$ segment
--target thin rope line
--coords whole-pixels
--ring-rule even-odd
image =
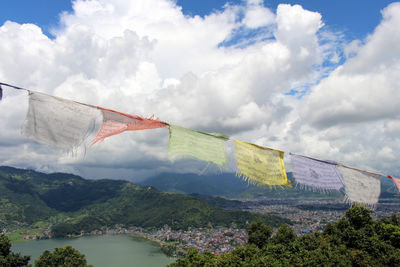
[[[318,159],[302,155],[297,154],[290,152],[289,151],[289,155],[293,155],[302,157],[313,160],[320,162],[329,164],[334,165],[339,165],[338,163],[330,161]]]
[[[388,175],[386,175],[376,172],[367,171],[352,167],[347,166],[342,164],[338,164],[338,166],[340,166],[344,167],[358,171],[359,171],[373,175],[386,176],[388,178],[392,179],[392,176]]]
[[[306,158],[320,162],[329,164],[334,165],[340,166],[355,170],[363,172],[374,175],[384,176],[390,179],[392,179],[392,176],[383,174],[381,173],[369,171],[358,169],[359,168],[350,167],[340,163],[330,162],[331,161],[322,160],[306,156],[303,155],[299,155],[291,152],[288,154],[293,155],[300,156]]]
[[[97,109],[98,109],[98,107],[94,105],[84,103],[68,99],[52,95],[49,94],[36,91],[24,89],[27,90],[31,95],[31,92],[37,93],[49,96],[63,101],[68,101],[83,105]]]
[[[12,85],[5,83],[0,82],[0,85],[2,85],[10,87],[18,90],[22,90],[29,91],[28,89],[23,88]]]

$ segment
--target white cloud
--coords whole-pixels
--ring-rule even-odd
[[[249,1],[243,6],[227,5],[225,9],[204,17],[184,15],[180,7],[170,0],[140,0],[134,1],[112,0],[74,1],[74,12],[62,15],[62,25],[55,30],[56,39],[48,39],[36,25],[8,22],[0,27],[0,55],[0,77],[8,82],[75,100],[148,117],[154,115],[163,120],[186,127],[211,132],[221,132],[243,140],[271,147],[378,169],[398,170],[394,161],[400,148],[398,134],[400,121],[395,111],[399,101],[397,92],[399,71],[398,46],[398,5],[392,5],[383,11],[383,22],[364,43],[352,46],[350,58],[327,77],[319,82],[322,70],[316,67],[327,61],[341,62],[336,51],[341,42],[326,30],[322,38],[323,24],[321,14],[304,10],[301,6],[279,5],[276,14],[263,6],[261,1]],[[25,139],[19,134],[27,108],[26,97],[6,90],[4,99],[0,104],[0,119],[3,123],[0,145],[13,153],[0,153],[0,163],[49,170],[62,170],[73,171],[90,177],[109,176],[120,178],[138,178],[159,171],[194,171],[205,167],[192,160],[170,163],[167,153],[168,131],[164,129],[125,133],[108,139],[102,143],[87,150],[85,157],[60,156],[57,151]],[[272,39],[255,39],[242,48],[220,44],[231,39],[244,24],[249,28],[260,28],[261,35],[274,35]],[[302,98],[287,93],[293,88],[318,83]],[[380,153],[381,162],[375,162],[376,153]],[[387,42],[393,48],[389,52]]]
[[[247,0],[247,4],[250,5],[262,5],[264,1],[265,0]]]
[[[257,28],[270,25],[271,24],[275,22],[275,18],[274,14],[270,11],[270,9],[264,7],[263,5],[263,1],[248,1],[248,6],[246,10],[244,20],[243,18],[243,23],[249,28]]]
[[[365,45],[360,47],[357,52],[357,55],[349,59],[344,65],[339,67],[333,72],[317,86],[313,89],[308,99],[304,114],[313,125],[320,127],[326,127],[346,123],[356,123],[366,121],[373,121],[388,118],[395,119],[398,115],[398,106],[400,102],[398,91],[400,87],[400,82],[398,79],[400,72],[400,48],[395,44],[400,42],[400,35],[397,30],[400,25],[400,19],[395,14],[400,14],[400,4],[393,4],[383,11],[383,21],[376,29],[372,35],[368,36]]]
[[[398,78],[400,74],[400,52],[396,43],[400,42],[400,36],[397,30],[400,26],[400,3],[394,3],[382,11],[383,19],[374,32],[365,39],[363,44],[359,41],[354,41],[349,44],[349,48],[344,50],[352,56],[317,85],[313,87],[303,101],[303,106],[299,109],[300,116],[297,129],[301,136],[306,135],[312,138],[310,146],[318,149],[312,153],[320,156],[329,155],[335,159],[348,164],[385,171],[399,173],[400,170],[395,163],[395,158],[399,157],[400,142],[397,137],[399,116],[398,109],[400,102],[399,92],[400,84]],[[324,144],[328,145],[324,151],[317,147]]]
[[[397,157],[395,157],[393,151],[390,147],[386,146],[384,147],[380,150],[379,151],[377,155],[378,157],[384,159],[384,160],[386,159],[393,160]]]
[[[210,14],[204,18],[197,16],[192,17],[184,16],[180,8],[171,1],[163,0],[133,1],[112,1],[100,0],[98,1],[75,1],[73,14],[65,14],[62,18],[65,28],[58,31],[57,36],[63,35],[65,30],[77,25],[84,25],[93,30],[96,34],[104,38],[109,39],[115,36],[120,36],[126,29],[130,29],[143,38],[147,36],[157,43],[151,55],[151,59],[155,62],[162,77],[167,78],[179,77],[189,71],[199,73],[219,67],[227,61],[233,60],[229,54],[221,53],[214,48],[224,40],[235,26],[236,14],[234,8],[229,7],[223,12]],[[176,60],[179,58],[186,58],[191,60]]]

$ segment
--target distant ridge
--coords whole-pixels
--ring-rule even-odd
[[[304,190],[297,187],[291,188],[286,187],[282,189],[278,187],[275,189],[271,189],[266,186],[262,187],[252,185],[238,178],[232,173],[213,174],[209,175],[185,174],[163,173],[140,182],[141,185],[145,185],[152,186],[163,192],[173,192],[204,195],[219,196],[230,198],[257,198],[261,197],[274,198],[343,198],[344,194],[337,192],[332,192],[328,194]],[[394,187],[392,181],[382,176],[381,198],[391,198],[398,193]],[[293,181],[292,173],[288,172],[288,179]]]

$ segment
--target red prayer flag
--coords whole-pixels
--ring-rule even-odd
[[[142,118],[143,117],[123,113],[109,109],[98,107],[101,111],[103,116],[103,122],[98,131],[94,139],[91,144],[92,145],[102,141],[106,138],[113,135],[119,134],[125,131],[130,131],[150,129],[153,129],[165,127],[169,124],[158,120]]]

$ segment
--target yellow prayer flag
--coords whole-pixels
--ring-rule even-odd
[[[188,129],[174,125],[169,125],[170,132],[169,145],[169,149],[171,153],[178,155],[191,156],[203,161],[211,162],[222,168],[226,165],[227,161],[226,150],[226,140],[228,140],[228,137],[221,134],[209,133],[205,133]]]
[[[234,140],[235,144],[237,164],[237,176],[253,184],[274,186],[279,185],[291,186],[288,182],[284,164],[283,157],[284,152],[263,147],[253,144],[236,140]]]

